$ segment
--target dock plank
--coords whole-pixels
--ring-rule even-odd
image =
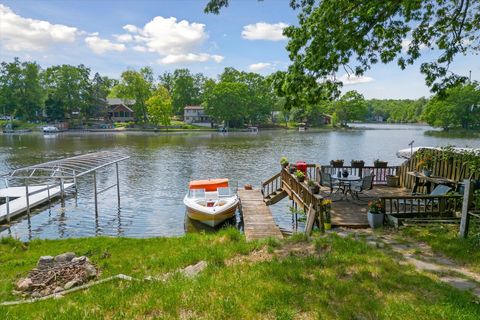
[[[274,221],[270,208],[265,204],[263,196],[260,190],[245,190],[241,189],[239,192],[239,196],[241,200],[245,234],[247,241],[260,239],[270,237],[281,239],[283,236],[279,228]]]

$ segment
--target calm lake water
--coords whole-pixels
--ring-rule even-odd
[[[95,216],[91,176],[78,180],[79,190],[77,204],[74,198],[69,198],[62,204],[58,202],[43,208],[13,224],[10,229],[0,230],[0,236],[10,234],[24,240],[35,238],[61,238],[99,235],[137,237],[168,236],[179,236],[196,227],[185,218],[185,209],[182,201],[189,181],[193,179],[227,177],[243,186],[246,182],[256,186],[280,170],[278,162],[281,156],[287,156],[291,161],[304,160],[310,163],[327,163],[332,159],[363,159],[370,165],[376,157],[390,162],[393,166],[403,161],[395,156],[397,150],[408,147],[410,141],[415,140],[414,146],[439,146],[448,145],[480,147],[479,139],[450,139],[425,136],[424,132],[429,127],[412,125],[359,125],[356,130],[346,131],[307,132],[263,131],[257,134],[245,133],[174,133],[170,134],[142,133],[63,133],[45,136],[39,133],[16,135],[0,135],[0,173],[6,173],[13,169],[60,158],[102,150],[115,150],[131,157],[120,164],[121,208],[117,208],[115,187],[99,196],[99,215]],[[274,206],[275,219],[280,226],[286,229],[291,228],[291,217],[286,214],[288,201],[284,201]],[[101,189],[114,183],[115,175],[113,169],[101,171],[97,178]]]

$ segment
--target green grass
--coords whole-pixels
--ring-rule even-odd
[[[40,255],[52,255],[67,251],[74,251],[78,254],[86,254],[101,268],[103,277],[119,273],[140,277],[147,275],[158,275],[206,259],[210,265],[196,278],[191,280],[177,275],[166,282],[136,282],[116,281],[96,286],[84,291],[71,294],[59,299],[12,307],[0,307],[0,319],[80,319],[155,319],[197,318],[220,319],[294,319],[333,319],[477,319],[480,309],[471,294],[458,291],[427,276],[417,273],[413,267],[399,265],[393,258],[364,243],[331,235],[313,239],[318,254],[307,256],[290,255],[285,258],[226,266],[223,261],[238,254],[245,254],[266,245],[271,253],[284,244],[309,245],[301,235],[280,244],[272,239],[248,244],[237,230],[229,229],[216,234],[205,235],[199,234],[176,238],[131,239],[119,238],[99,238],[35,241],[25,245],[14,240],[2,240],[0,247],[0,300],[10,300],[14,281],[33,267]]]
[[[475,224],[473,220],[470,227],[469,238],[465,239],[458,238],[459,225],[434,225],[426,227],[407,227],[401,230],[401,234],[409,236],[413,238],[424,242],[431,246],[434,251],[441,253],[450,258],[469,267],[474,271],[480,273],[480,226]]]

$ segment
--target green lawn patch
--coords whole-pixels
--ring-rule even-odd
[[[11,293],[14,281],[34,266],[40,255],[53,255],[68,251],[87,256],[102,269],[102,277],[122,273],[136,277],[162,274],[204,260],[208,261],[208,268],[192,280],[178,275],[165,282],[138,282],[116,281],[99,285],[84,291],[71,294],[59,299],[12,307],[0,307],[0,319],[41,319],[54,317],[58,319],[152,319],[156,318],[175,319],[180,318],[189,319],[294,319],[335,319],[478,319],[480,308],[471,294],[459,291],[415,271],[413,267],[400,265],[390,256],[361,242],[332,235],[315,238],[311,243],[300,237],[280,242],[271,240],[247,243],[238,231],[230,229],[215,234],[198,234],[175,238],[130,239],[120,238],[90,238],[59,240],[38,240],[25,244],[11,240],[2,240],[0,247],[0,301],[15,299]],[[304,247],[314,248],[314,255],[292,250],[288,255],[274,255],[284,247],[300,249]],[[253,256],[253,259],[231,259],[240,256]],[[255,254],[262,251],[264,255],[261,259],[255,259]],[[238,262],[225,264],[225,260]]]
[[[476,272],[480,272],[480,226],[476,225],[472,219],[468,240],[457,237],[459,229],[458,225],[434,225],[426,227],[406,227],[400,232],[403,234],[424,242],[431,246],[434,251],[441,253],[454,260],[469,267]]]

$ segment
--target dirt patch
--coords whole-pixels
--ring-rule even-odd
[[[267,245],[258,250],[253,251],[246,255],[237,255],[232,258],[225,260],[225,265],[228,266],[239,264],[252,264],[261,262],[270,261],[275,257],[280,259],[284,259],[290,256],[301,257],[314,256],[318,256],[325,250],[317,250],[314,244],[306,242],[298,242],[294,243],[287,243],[276,249],[271,252],[269,251]],[[329,247],[324,249],[328,251]]]

